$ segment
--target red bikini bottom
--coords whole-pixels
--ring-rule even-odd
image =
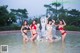
[[[34,33],[33,36],[36,34],[38,33]]]
[[[66,31],[61,34],[63,35],[67,32]]]

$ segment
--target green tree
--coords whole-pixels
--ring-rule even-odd
[[[52,3],[48,5],[45,5],[43,6],[47,8],[46,12],[48,13],[50,11],[54,14],[51,16],[55,15],[54,16],[57,20],[57,17],[59,13],[58,9],[57,8],[61,6],[61,3],[57,2],[52,2]]]
[[[79,17],[80,16],[80,12],[78,10],[74,9],[71,10],[67,12],[72,16]]]
[[[19,16],[23,17],[24,18],[28,18],[28,11],[25,9],[16,9],[18,10],[14,9],[11,9],[11,12],[16,15]]]
[[[7,9],[8,6],[6,5],[4,6],[0,6],[0,26],[2,26],[7,25],[7,21],[9,17],[9,13]]]

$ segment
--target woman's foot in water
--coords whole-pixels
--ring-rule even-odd
[[[33,42],[34,42],[34,39],[31,38],[30,41]]]

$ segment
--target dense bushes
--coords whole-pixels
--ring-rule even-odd
[[[69,26],[65,26],[65,29],[71,31],[80,31],[80,27],[78,27],[71,25],[73,26],[69,25],[71,26],[67,25]]]
[[[18,26],[14,24],[13,24],[9,26],[0,27],[0,31],[4,31],[11,30],[20,30],[21,27]],[[71,26],[67,25],[69,26],[65,26],[65,30],[70,31],[80,31],[80,27],[78,27],[71,25],[73,26],[69,25]]]
[[[11,30],[20,30],[21,27],[18,26],[14,24],[10,25],[12,26],[8,26],[0,27],[0,31],[4,31]]]

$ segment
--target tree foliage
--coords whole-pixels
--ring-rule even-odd
[[[12,13],[18,16],[25,17],[23,18],[28,18],[28,11],[25,9],[10,9]]]
[[[28,18],[28,11],[25,9],[16,9],[18,10],[14,9],[11,9],[10,13],[7,9],[8,7],[8,5],[3,5],[5,6],[0,6],[0,26],[4,26],[9,25],[16,21],[16,16],[14,15],[21,16],[23,18]]]
[[[71,9],[72,10],[64,9],[64,6],[60,7],[62,4],[58,2],[57,4],[56,2],[50,3],[49,5],[46,5],[45,3],[44,7],[46,7],[48,9],[48,11],[50,11],[53,12],[53,16],[52,15],[53,19],[57,19],[56,14],[57,14],[60,21],[61,19],[64,19],[66,21],[67,25],[74,25],[74,26],[80,26],[80,11],[75,9]],[[55,6],[53,7],[53,6]],[[56,7],[56,8],[55,8]],[[59,8],[58,7],[59,7]],[[58,8],[58,9],[57,8]]]

